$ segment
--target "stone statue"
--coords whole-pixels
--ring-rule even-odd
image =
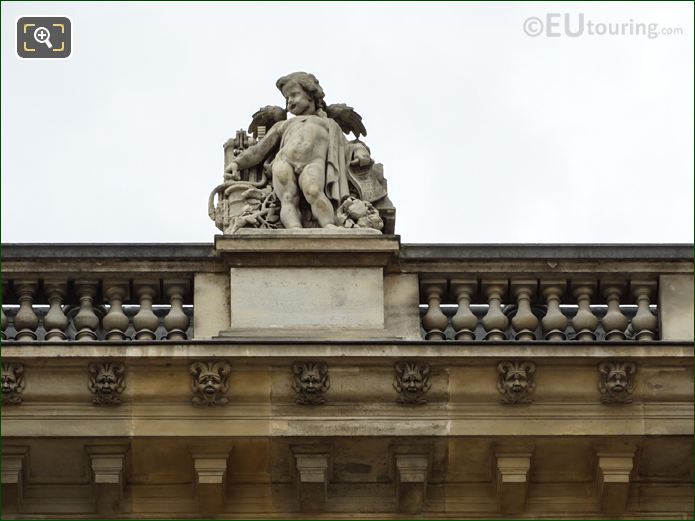
[[[251,136],[240,130],[225,146],[225,182],[214,189],[209,202],[209,214],[224,233],[233,233],[242,228],[361,228],[378,232],[393,233],[394,210],[388,198],[382,165],[374,163],[370,150],[360,139],[366,132],[361,116],[346,104],[326,105],[324,92],[315,76],[304,72],[296,72],[279,78],[276,84],[286,101],[286,109],[276,106],[266,106],[255,113],[249,129]],[[349,142],[344,135],[352,132],[356,138]],[[218,206],[214,205],[214,197],[218,196]],[[287,120],[288,110],[294,117]]]

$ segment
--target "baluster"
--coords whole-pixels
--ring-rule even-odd
[[[101,322],[105,333],[106,340],[126,340],[126,331],[130,321],[123,311],[122,304],[124,300],[128,298],[129,291],[127,282],[123,281],[103,281],[104,294],[110,306],[109,310]]]
[[[159,324],[159,319],[152,310],[153,301],[157,295],[159,283],[152,281],[147,282],[142,282],[136,285],[136,294],[139,300],[140,308],[138,312],[133,318],[133,324],[136,331],[135,340],[152,340],[156,339],[156,331]]]
[[[79,341],[93,341],[97,339],[97,331],[99,324],[99,319],[94,310],[94,300],[96,296],[98,282],[91,280],[76,280],[75,283],[76,292],[80,303],[80,308],[74,319],[74,323],[76,331],[75,339]]]
[[[2,307],[4,305],[7,293],[8,286],[8,282],[5,280],[2,281],[2,303],[0,303],[0,326],[1,324],[0,339],[5,341],[7,338],[6,331],[8,324],[8,319]]]
[[[447,283],[446,279],[439,279],[435,280],[426,280],[421,283],[422,292],[425,296],[428,303],[428,310],[422,318],[422,324],[425,331],[427,340],[446,340],[445,331],[448,324],[448,319],[441,310],[441,303],[446,287]]]
[[[15,281],[15,291],[17,295],[20,306],[14,320],[15,328],[17,332],[15,338],[18,341],[32,341],[37,339],[36,331],[39,321],[38,317],[32,307],[37,288],[37,281]]]
[[[485,340],[506,340],[506,332],[509,322],[509,318],[503,314],[501,307],[501,303],[506,294],[507,288],[507,281],[482,281],[483,292],[488,300],[489,306],[488,311],[481,321],[486,332]]]
[[[187,287],[187,281],[165,281],[164,286],[166,294],[170,301],[171,309],[164,319],[164,324],[167,331],[167,340],[185,340],[187,336],[186,332],[188,328],[190,320],[183,310],[183,302]]]
[[[602,281],[603,295],[606,300],[607,306],[607,310],[606,314],[603,318],[602,322],[606,340],[611,341],[621,341],[626,339],[625,331],[628,325],[628,320],[619,308],[620,300],[625,291],[626,285],[624,281],[609,280],[607,281]]]
[[[517,311],[512,321],[512,326],[515,332],[515,340],[522,341],[532,341],[536,339],[536,329],[539,322],[538,318],[534,315],[531,309],[531,299],[536,295],[537,280],[516,280],[511,282],[512,294],[517,298]]]
[[[49,341],[53,340],[60,341],[67,339],[66,331],[69,325],[69,321],[63,310],[62,306],[67,290],[67,280],[52,280],[44,280],[44,291],[47,296],[49,304],[49,310],[44,319],[44,327],[46,331],[45,339]]]
[[[566,329],[568,321],[567,317],[563,314],[560,307],[561,299],[565,292],[566,286],[566,281],[545,281],[541,283],[542,293],[547,303],[547,311],[541,322],[543,328],[544,338],[549,341],[562,341],[566,339]]]
[[[455,340],[475,340],[475,332],[478,321],[477,317],[473,314],[470,308],[471,300],[477,289],[477,281],[473,280],[457,279],[451,281],[452,292],[458,303],[458,308],[456,314],[452,317],[451,322],[455,332]]]
[[[585,341],[590,341],[595,340],[595,331],[598,324],[598,319],[593,313],[590,308],[590,301],[595,291],[596,283],[592,280],[577,280],[572,282],[574,289],[573,293],[576,299],[578,306],[578,311],[571,321],[576,334],[576,340]]]
[[[657,317],[651,311],[649,306],[656,289],[657,281],[631,281],[632,292],[638,306],[638,310],[632,320],[632,325],[638,341],[646,341],[655,340],[658,321]]]

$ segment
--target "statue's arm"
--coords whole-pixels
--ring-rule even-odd
[[[275,124],[262,140],[258,143],[245,150],[225,167],[225,172],[230,173],[236,170],[243,170],[254,166],[260,163],[271,151],[279,141],[282,135],[284,128],[284,124]]]

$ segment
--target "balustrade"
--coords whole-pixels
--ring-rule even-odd
[[[587,251],[581,247],[521,246],[515,249],[495,245],[466,248],[453,245],[418,247],[403,245],[383,274],[398,282],[384,285],[384,315],[396,339],[403,325],[403,339],[417,339],[418,318],[405,295],[419,285],[421,337],[428,341],[511,342],[609,341],[614,342],[670,340],[685,326],[679,322],[680,304],[664,305],[665,317],[659,299],[681,291],[672,281],[688,277],[692,262],[679,248],[620,249],[619,245]],[[0,317],[2,341],[180,341],[192,340],[193,280],[199,281],[196,303],[208,322],[199,338],[210,338],[229,327],[230,312],[223,307],[229,298],[230,282],[225,264],[211,254],[211,246],[124,245],[94,248],[90,246],[51,247],[47,252],[61,254],[58,262],[35,246],[27,247],[9,246],[10,260],[4,259],[2,306]],[[563,265],[548,259],[549,253],[564,255]],[[253,303],[261,314],[263,307]]]
[[[504,340],[526,342],[541,340],[552,341],[596,341],[657,340],[658,317],[653,313],[657,284],[656,280],[628,280],[609,277],[602,279],[580,276],[567,279],[485,279],[479,282],[475,279],[453,276],[447,279],[431,279],[421,274],[421,294],[427,303],[427,310],[422,317],[422,328],[425,339],[484,341],[497,341]]]
[[[132,281],[127,279],[84,279],[74,278],[38,277],[34,279],[3,280],[2,341],[76,341],[177,340],[190,338],[190,316],[192,312],[191,279],[177,279],[172,283],[158,279]],[[162,285],[165,289],[166,301],[157,300]],[[134,303],[130,299],[131,293],[138,298]]]

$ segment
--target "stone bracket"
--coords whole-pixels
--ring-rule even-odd
[[[1,475],[2,483],[2,512],[18,512],[21,508],[23,497],[23,490],[25,483],[25,476],[28,475],[29,451],[29,447],[21,446],[12,446],[4,445],[2,452],[2,471]]]
[[[389,447],[390,476],[394,483],[398,511],[407,514],[416,514],[422,512],[426,498],[427,486],[432,469],[433,454],[434,448],[433,444],[411,443],[398,442]]]
[[[88,446],[86,448],[90,461],[90,467],[93,478],[96,512],[100,514],[105,513],[116,513],[122,511],[122,504],[125,488],[125,462],[126,454],[129,448],[128,444],[110,445]]]
[[[499,512],[504,513],[519,513],[524,511],[528,487],[528,478],[531,467],[532,451],[524,452],[511,452],[500,450],[494,453],[495,475],[495,482]]]
[[[297,497],[302,512],[317,512],[324,511],[328,497],[328,483],[330,479],[332,458],[330,447],[324,446],[296,446],[291,449],[293,454],[296,473]]]
[[[430,454],[395,454],[398,511],[402,513],[413,514],[422,512],[427,490],[428,475],[430,468]]]
[[[602,513],[618,514],[625,511],[627,504],[630,482],[630,477],[634,464],[634,452],[597,452],[597,463],[596,482]]]
[[[199,510],[203,514],[213,514],[221,512],[224,503],[225,495],[225,488],[228,454],[224,453],[217,454],[192,454],[194,464],[195,476],[195,487]]]

